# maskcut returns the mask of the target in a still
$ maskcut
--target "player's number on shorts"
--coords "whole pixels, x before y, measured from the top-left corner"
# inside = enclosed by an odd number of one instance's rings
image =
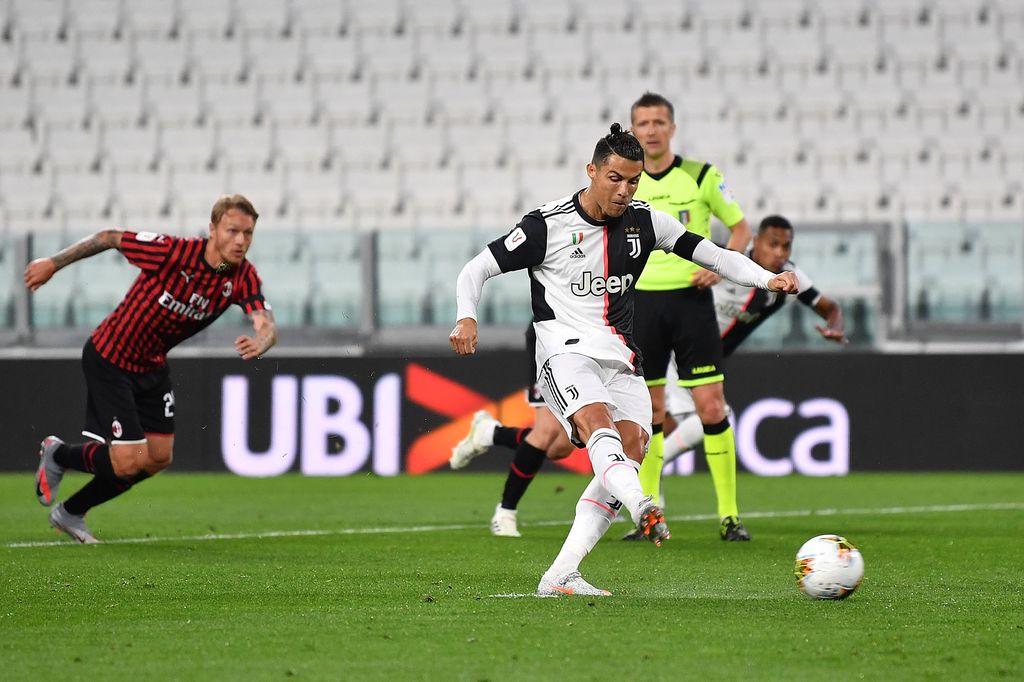
[[[163,398],[165,405],[165,417],[172,418],[174,417],[174,407],[175,401],[173,392],[169,392],[164,394]]]

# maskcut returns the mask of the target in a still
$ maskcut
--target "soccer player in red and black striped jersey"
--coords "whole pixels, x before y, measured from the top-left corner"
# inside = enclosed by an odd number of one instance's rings
[[[237,337],[234,349],[245,361],[260,357],[276,343],[277,332],[270,306],[263,298],[260,279],[246,255],[251,244],[258,215],[249,200],[238,194],[219,198],[212,208],[208,238],[182,238],[146,232],[103,230],[55,254],[32,261],[25,270],[25,285],[35,291],[66,265],[115,247],[141,272],[117,308],[93,331],[83,350],[82,363],[87,386],[85,443],[70,445],[53,435],[42,441],[35,490],[41,505],[52,506],[64,471],[73,469],[94,474],[89,483],[50,512],[50,524],[82,543],[97,542],[83,521],[86,511],[125,492],[135,484],[165,469],[172,461],[175,402],[166,356],[170,349],[210,325],[232,304],[240,306],[253,323],[254,335]]]

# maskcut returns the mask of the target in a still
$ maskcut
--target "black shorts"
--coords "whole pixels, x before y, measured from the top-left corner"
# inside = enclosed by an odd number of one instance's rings
[[[543,407],[545,404],[541,394],[539,385],[537,382],[538,373],[536,363],[536,344],[537,342],[535,329],[532,322],[526,330],[526,347],[529,359],[529,368],[530,374],[527,385],[526,396],[527,403],[533,407]]]
[[[83,349],[82,366],[87,388],[87,404],[83,436],[109,443],[129,443],[142,442],[148,434],[174,434],[174,396],[168,366],[151,372],[138,374],[123,370],[102,357],[90,340]]]
[[[691,387],[724,381],[722,363],[723,353],[711,288],[691,288],[666,291],[636,291],[634,302],[634,339],[641,351],[643,372],[648,386],[664,385],[671,354],[674,351],[679,377],[679,386]]]

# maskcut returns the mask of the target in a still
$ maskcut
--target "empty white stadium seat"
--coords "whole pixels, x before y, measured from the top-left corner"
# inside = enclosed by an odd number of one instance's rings
[[[334,144],[332,137],[332,127],[328,125],[310,125],[309,124],[282,124],[274,126],[273,137],[273,149],[275,163],[279,161],[289,168],[295,169],[312,170],[322,169],[335,155]]]
[[[166,219],[165,211],[169,210],[170,192],[170,174],[167,170],[151,171],[115,170],[112,174],[113,214],[123,221],[149,220]]]
[[[0,156],[0,172],[21,173],[30,173],[39,162],[43,154],[43,147],[30,130],[23,127],[0,128],[0,148],[3,152]]]
[[[322,224],[325,220],[331,225],[337,225],[336,215],[342,211],[345,192],[342,174],[336,169],[305,169],[291,168],[287,176],[287,197],[290,214],[297,216],[299,224]]]
[[[145,107],[144,94],[144,88],[139,85],[129,85],[119,82],[92,82],[90,86],[89,108],[88,117],[91,125],[131,126],[138,125],[144,118]]]
[[[161,163],[172,169],[187,170],[191,171],[205,169],[215,161],[216,148],[216,131],[213,126],[184,128],[170,127],[161,130],[159,140],[159,156]]]
[[[155,80],[146,84],[144,90],[144,99],[145,119],[150,126],[167,126],[172,127],[191,126],[199,124],[204,114],[204,86],[197,79],[187,82]]]
[[[269,165],[274,151],[272,126],[267,125],[258,126],[220,126],[216,135],[217,153],[219,160],[235,168],[256,169],[261,169]]]
[[[134,41],[128,39],[114,40],[108,35],[102,33],[97,35],[83,35],[80,40],[78,57],[79,67],[79,78],[97,83],[123,82],[130,72],[134,53]]]
[[[43,144],[45,161],[54,169],[60,171],[83,172],[98,169],[101,156],[100,144],[101,138],[96,128],[89,129],[75,128],[50,128],[46,130]]]

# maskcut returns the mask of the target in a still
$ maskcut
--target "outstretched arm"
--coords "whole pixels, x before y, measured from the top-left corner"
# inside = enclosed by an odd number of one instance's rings
[[[277,329],[272,312],[268,309],[260,309],[251,311],[248,316],[253,325],[254,333],[253,337],[242,335],[235,340],[235,349],[243,359],[248,360],[261,357],[277,342]]]
[[[34,291],[49,281],[55,272],[72,263],[112,248],[120,248],[122,232],[118,230],[102,230],[60,251],[52,257],[45,257],[33,260],[25,269],[24,280],[27,287]]]
[[[731,232],[730,237],[725,247],[726,249],[742,253],[746,250],[751,240],[751,229],[747,220],[744,218],[737,223],[729,227]],[[694,275],[692,279],[693,286],[702,287],[709,287],[718,283],[721,278],[718,274],[707,270],[699,270]]]
[[[715,272],[727,279],[743,286],[753,286],[775,292],[784,293],[798,293],[799,287],[795,273],[787,272],[776,274],[769,272],[744,255],[736,252],[720,248],[709,240],[700,237],[693,233],[688,232],[679,237],[672,249],[673,253]]]
[[[814,310],[826,323],[825,327],[816,325],[816,329],[824,339],[841,343],[848,343],[844,330],[844,321],[841,307],[838,302],[832,300],[822,295],[812,306]]]
[[[466,355],[474,353],[477,345],[477,309],[482,293],[483,286],[486,280],[502,272],[490,249],[486,248],[464,266],[457,279],[457,322],[449,337],[450,346],[458,355]]]

